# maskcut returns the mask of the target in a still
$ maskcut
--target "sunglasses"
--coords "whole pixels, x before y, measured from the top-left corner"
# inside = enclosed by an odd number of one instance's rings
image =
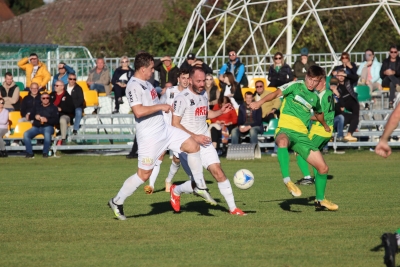
[[[256,88],[263,88],[263,86],[256,86]]]
[[[69,78],[69,80],[73,80],[76,81],[78,79],[74,78]]]
[[[350,59],[347,57],[342,57],[341,60],[346,59]]]
[[[43,97],[40,99],[45,100],[49,100],[49,97]]]
[[[229,56],[235,56],[237,54],[231,53],[233,54],[229,54]]]
[[[65,85],[55,85],[55,87],[63,87]]]
[[[128,63],[128,61],[122,61],[122,63]]]
[[[390,53],[394,54],[398,53],[398,51],[390,51]]]
[[[281,57],[276,57],[273,59],[277,60],[281,60],[283,58]]]

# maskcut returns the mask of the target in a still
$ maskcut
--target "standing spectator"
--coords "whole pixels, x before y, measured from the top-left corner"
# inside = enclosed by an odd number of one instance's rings
[[[39,89],[39,85],[37,83],[33,82],[30,86],[30,94],[25,97],[22,101],[21,105],[21,109],[20,113],[22,118],[18,121],[30,121],[30,116],[32,115],[33,119],[36,111],[36,107],[41,105],[41,103],[40,94],[38,93]]]
[[[186,69],[189,71],[193,68],[191,67],[197,66],[203,69],[203,71],[207,74],[212,74],[213,72],[212,70],[207,64],[200,60],[196,59],[196,57],[194,53],[189,53],[186,60],[184,61],[180,67],[180,69]]]
[[[393,105],[396,91],[400,91],[400,59],[398,55],[398,49],[396,45],[391,45],[389,52],[389,57],[384,60],[380,72],[380,76],[382,80],[382,87],[390,87],[389,105],[389,109],[393,109]]]
[[[4,82],[0,86],[0,97],[2,97],[5,102],[3,107],[9,111],[19,111],[20,109],[20,105],[19,101],[20,91],[17,85],[14,83],[12,74],[10,72],[6,72],[5,74],[5,78]]]
[[[243,102],[243,97],[241,89],[240,84],[236,82],[232,73],[228,72],[226,72],[226,73],[222,75],[222,79],[223,79],[220,84],[220,85],[222,89],[219,98],[224,98],[222,97],[227,96],[229,97],[232,104],[235,109],[238,109],[239,107]]]
[[[308,49],[304,47],[300,51],[301,57],[295,62],[293,66],[294,76],[299,80],[304,80],[307,72],[310,67],[317,64],[314,61],[308,57],[309,53]]]
[[[3,137],[8,131],[8,127],[9,113],[7,109],[5,107],[4,109],[5,101],[4,99],[0,97],[0,157],[8,157],[5,146],[5,141],[4,143]]]
[[[171,84],[172,82],[172,86],[176,86],[178,81],[178,74],[179,70],[177,66],[173,63],[171,57],[169,56],[165,56],[159,60],[156,60],[154,67],[154,70],[158,71],[160,75],[160,85],[162,89],[165,89],[166,83],[170,82]]]
[[[205,89],[205,90],[207,93],[209,104],[209,108],[213,110],[213,106],[216,105],[220,96],[220,91],[216,85],[215,84],[212,74],[206,74]]]
[[[64,88],[72,98],[73,104],[74,102],[75,112],[73,131],[73,134],[76,135],[79,129],[81,119],[82,119],[83,110],[84,106],[84,96],[82,88],[76,83],[77,78],[75,74],[69,74],[68,79],[68,83]]]
[[[125,92],[126,86],[131,77],[133,76],[134,72],[132,68],[130,68],[129,63],[129,59],[126,55],[120,58],[121,66],[117,68],[114,72],[111,82],[113,86],[113,90],[115,95],[115,108],[112,114],[119,113],[119,105],[124,103],[123,102],[122,98],[125,94]]]
[[[232,51],[229,52],[229,61],[222,66],[219,72],[219,79],[224,82],[224,77],[222,76],[228,72],[234,74],[235,81],[240,84],[244,87],[248,87],[248,81],[247,77],[245,73],[245,66],[244,64],[240,62],[240,60],[237,56],[236,52],[232,50]]]
[[[262,104],[261,109],[262,107],[262,121],[268,123],[269,123],[270,120],[274,118],[278,118],[280,113],[279,109],[281,105],[281,100],[278,98],[271,100]],[[260,80],[256,81],[255,85],[256,89],[255,96],[255,100],[257,101],[261,99],[267,95],[271,93],[271,92],[265,90],[264,87],[264,82]]]
[[[63,62],[62,61],[59,65],[58,63],[58,68],[59,74],[58,72],[55,76],[54,74],[52,85],[52,89],[53,93],[55,91],[55,87],[56,81],[60,80],[61,81],[66,85],[68,84],[68,78],[69,74],[75,74],[75,73],[74,69]]]
[[[345,77],[346,77],[351,80],[352,87],[356,86],[357,84],[358,78],[357,69],[357,65],[353,62],[350,61],[350,57],[349,53],[345,52],[342,52],[340,60],[342,61],[342,65],[339,65],[334,68],[332,72],[332,76],[336,77],[338,70],[344,70],[345,74],[344,72]]]
[[[29,119],[33,121],[33,127],[25,132],[23,140],[26,147],[26,158],[35,158],[32,149],[31,140],[36,136],[40,134],[44,135],[43,157],[47,159],[49,151],[51,142],[51,138],[54,132],[54,127],[58,122],[58,114],[57,107],[50,103],[50,98],[49,94],[45,92],[40,97],[41,101],[41,105],[36,106],[36,111],[34,116],[31,112]]]
[[[351,135],[356,131],[359,121],[359,114],[360,106],[357,97],[356,93],[354,91],[353,85],[356,80],[349,78],[354,76],[352,75],[346,75],[345,70],[341,69],[337,71],[336,76],[339,82],[338,87],[338,91],[342,99],[343,99],[344,107],[347,110],[352,113],[344,113],[345,121],[345,125],[350,122],[347,135],[343,138],[348,141],[357,141],[357,139]]]
[[[360,64],[357,71],[358,76],[360,76],[359,84],[362,85],[368,85],[370,89],[370,93],[372,94],[373,90],[377,89],[378,90],[382,90],[382,86],[381,85],[382,81],[380,77],[380,74],[381,64],[376,58],[374,55],[374,51],[371,49],[367,49],[365,52],[365,58],[364,62],[360,63]]]
[[[250,92],[246,92],[245,97],[245,102],[241,104],[239,108],[238,121],[238,126],[233,129],[231,136],[232,144],[239,144],[239,137],[245,135],[250,134],[250,143],[254,144],[258,144],[258,134],[262,134],[263,125],[262,124],[262,113],[261,109],[253,110],[250,107],[250,105],[253,101],[253,94]]]
[[[22,59],[17,63],[18,67],[26,71],[26,86],[25,91],[28,91],[30,87],[31,83],[36,82],[39,86],[39,90],[43,92],[46,88],[47,83],[51,80],[51,75],[48,70],[46,66],[43,62],[39,61],[38,57],[36,53],[33,53],[29,55],[31,56]]]
[[[335,104],[334,126],[334,130],[335,128],[337,133],[337,137],[336,141],[341,142],[346,142],[349,140],[344,139],[343,129],[344,127],[344,103],[343,98],[341,98],[340,94],[337,89],[338,83],[335,78],[335,82],[331,80],[330,85],[330,89],[332,90],[334,98]]]
[[[95,90],[99,93],[105,93],[109,95],[111,91],[110,80],[110,73],[105,63],[103,58],[97,58],[96,63],[96,67],[92,69],[89,73],[88,80],[87,78],[87,83],[90,89],[91,90]]]
[[[72,98],[69,94],[64,88],[65,86],[62,81],[57,81],[55,85],[56,90],[50,94],[50,103],[57,107],[58,112],[59,116],[59,123],[61,135],[62,140],[57,141],[57,145],[63,145],[67,142],[65,142],[67,134],[68,124],[70,124],[75,114],[75,107]]]
[[[269,87],[278,87],[289,82],[293,80],[293,74],[291,69],[290,66],[285,63],[281,52],[277,52],[274,56],[274,64],[270,65],[269,71],[268,75]]]

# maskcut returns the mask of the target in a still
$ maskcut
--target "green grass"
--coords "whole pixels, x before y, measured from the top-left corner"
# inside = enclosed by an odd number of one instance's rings
[[[277,159],[266,156],[259,160],[249,161],[221,161],[228,177],[232,178],[236,170],[243,168],[251,170],[255,176],[255,184],[248,190],[233,189],[238,207],[249,213],[244,217],[232,216],[227,211],[227,206],[219,192],[216,182],[206,173],[211,193],[220,205],[213,207],[191,195],[182,195],[182,213],[174,214],[169,203],[169,194],[164,192],[164,180],[169,170],[170,160],[166,158],[161,167],[161,172],[156,184],[156,194],[145,195],[142,186],[125,203],[126,221],[117,221],[106,204],[111,197],[115,196],[125,179],[136,171],[137,161],[120,156],[80,156],[64,155],[60,158],[43,159],[39,156],[32,160],[14,157],[0,160],[0,214],[0,266],[265,266],[383,266],[383,250],[373,251],[380,242],[380,235],[385,232],[394,232],[400,225],[399,187],[399,171],[400,153],[395,153],[388,159],[383,159],[368,151],[358,151],[352,150],[343,155],[326,155],[333,179],[329,180],[326,197],[339,205],[339,212],[315,212],[313,206],[314,186],[302,186],[303,195],[299,198],[291,198],[282,182]],[[293,156],[291,156],[291,168],[292,180],[298,180],[301,175]],[[174,182],[179,183],[185,180],[184,172],[180,170]]]

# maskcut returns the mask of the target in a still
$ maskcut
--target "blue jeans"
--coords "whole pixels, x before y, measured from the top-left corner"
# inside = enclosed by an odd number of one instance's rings
[[[231,136],[231,140],[232,144],[239,144],[239,137],[242,136],[249,134],[250,136],[250,143],[254,144],[258,144],[258,134],[260,134],[262,133],[261,128],[260,126],[253,126],[249,131],[245,132],[240,132],[238,127],[235,127],[232,131]]]
[[[334,128],[335,128],[337,133],[337,137],[343,137],[344,120],[344,116],[343,115],[339,115],[334,118]]]
[[[79,130],[80,122],[82,118],[82,108],[75,108],[75,114],[73,130],[79,131],[77,130]]]
[[[43,154],[48,154],[51,142],[51,139],[54,132],[54,130],[53,126],[49,126],[39,127],[33,126],[33,127],[24,133],[24,137],[23,139],[26,149],[26,153],[31,154],[33,154],[31,140],[35,137],[40,134],[44,134],[44,139]]]
[[[99,93],[104,93],[106,92],[105,89],[104,85],[95,83],[94,83],[90,85],[90,90],[95,90]]]

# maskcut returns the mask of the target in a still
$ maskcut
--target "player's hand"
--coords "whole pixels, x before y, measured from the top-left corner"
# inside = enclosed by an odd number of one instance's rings
[[[223,114],[228,113],[231,109],[232,111],[233,107],[230,103],[228,103],[224,104],[221,108],[221,110]]]
[[[391,155],[391,149],[387,142],[379,142],[375,149],[375,153],[378,155],[383,157],[386,158]]]
[[[251,109],[256,110],[260,108],[261,104],[260,105],[259,101],[255,101],[257,102],[252,102],[249,106]]]
[[[325,125],[324,128],[326,132],[331,132],[331,130],[329,126],[327,125]]]
[[[161,110],[165,112],[166,113],[173,112],[172,106],[167,104],[160,104],[161,106]]]
[[[194,140],[201,145],[206,146],[210,144],[211,142],[211,138],[204,135],[196,135],[192,138],[196,139]]]

